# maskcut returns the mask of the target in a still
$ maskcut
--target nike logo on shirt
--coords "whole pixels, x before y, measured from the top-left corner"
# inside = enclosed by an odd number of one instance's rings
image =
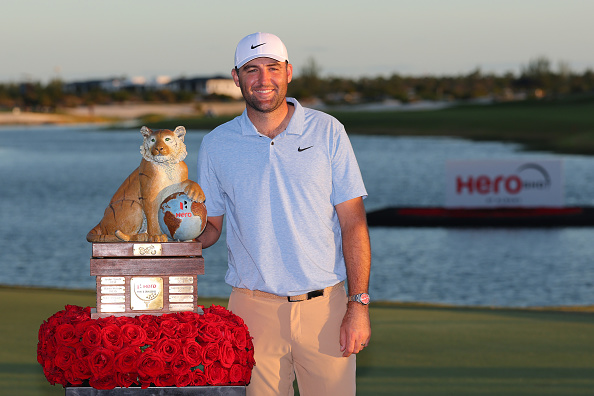
[[[314,146],[308,146],[310,147],[303,148],[299,147],[298,150],[298,152],[301,152],[313,147]]]

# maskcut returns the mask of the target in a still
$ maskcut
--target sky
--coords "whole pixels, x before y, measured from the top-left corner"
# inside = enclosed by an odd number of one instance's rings
[[[323,75],[355,78],[398,75],[411,76],[429,75],[450,76],[467,74],[479,68],[483,73],[519,73],[530,61],[540,57],[547,57],[555,70],[561,62],[575,72],[594,69],[593,41],[594,37],[594,0],[383,0],[215,1],[183,0],[4,0],[0,6],[0,82],[49,81],[57,77],[66,82],[115,77],[203,77],[230,74],[236,45],[242,37],[257,31],[275,33],[285,42],[295,74],[313,58]]]

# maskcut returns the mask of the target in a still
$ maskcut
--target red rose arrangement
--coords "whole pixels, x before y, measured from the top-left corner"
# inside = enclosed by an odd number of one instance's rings
[[[204,313],[183,312],[160,315],[142,315],[134,317],[123,316],[91,319],[90,308],[67,305],[65,309],[53,315],[40,326],[37,357],[47,379],[53,385],[58,383],[64,386],[91,386],[97,389],[111,389],[118,387],[140,386],[145,389],[151,386],[206,386],[247,385],[251,377],[251,371],[254,365],[253,346],[247,327],[241,318],[221,306],[214,305],[209,308],[203,308]]]

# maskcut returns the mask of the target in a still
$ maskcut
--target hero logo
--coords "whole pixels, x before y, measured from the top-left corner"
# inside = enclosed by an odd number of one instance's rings
[[[532,163],[528,163],[521,166],[516,170],[516,174],[508,175],[500,175],[493,177],[482,175],[476,177],[468,176],[466,180],[459,176],[456,177],[456,194],[462,194],[465,190],[469,195],[475,192],[479,194],[497,194],[501,192],[505,192],[509,194],[519,194],[523,189],[542,190],[550,188],[551,184],[551,178],[545,168],[537,164]]]
[[[191,217],[194,215],[190,212],[179,212],[174,215],[178,218],[182,218]],[[180,210],[187,210],[188,208],[188,202],[184,200],[183,202],[180,202]]]

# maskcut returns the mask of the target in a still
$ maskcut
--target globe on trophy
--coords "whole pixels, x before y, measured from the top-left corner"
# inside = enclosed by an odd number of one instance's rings
[[[161,229],[169,238],[175,241],[191,241],[198,237],[203,231],[207,223],[207,213],[206,208],[203,202],[198,202],[192,201],[184,192],[176,192],[165,198],[161,204],[159,209],[158,218]]]

